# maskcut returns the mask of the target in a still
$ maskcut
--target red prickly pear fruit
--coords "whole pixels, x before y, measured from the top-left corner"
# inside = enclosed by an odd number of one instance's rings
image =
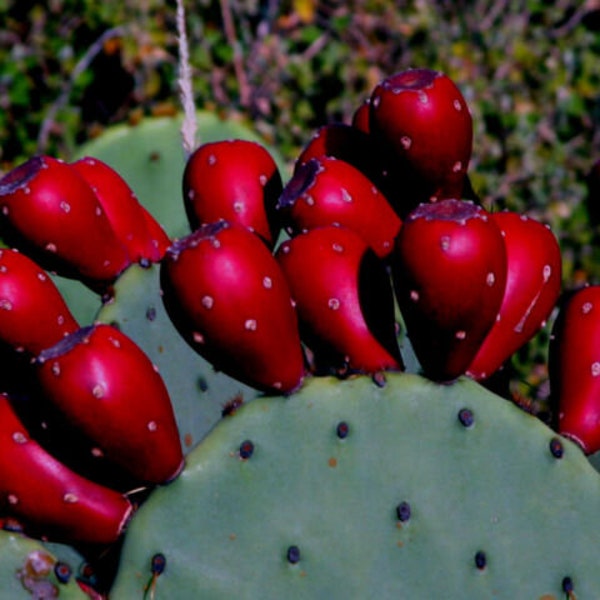
[[[146,225],[150,241],[149,250],[149,255],[151,262],[156,263],[161,261],[172,242],[168,235],[165,231],[162,226],[144,206],[141,206],[143,217],[146,222]]]
[[[575,441],[587,455],[600,451],[600,285],[591,285],[573,292],[565,301],[561,307],[553,327],[549,348],[549,372],[552,403],[556,427],[559,433]]]
[[[504,239],[507,258],[507,276],[503,299],[496,321],[484,341],[468,369],[467,374],[477,380],[484,380],[498,370],[506,360],[531,339],[545,324],[557,302],[561,291],[562,273],[562,259],[558,242],[551,230],[543,224],[532,218],[512,212],[491,213],[489,218],[499,226]]]
[[[473,131],[471,114],[463,96],[453,81],[442,73],[427,69],[409,69],[386,78],[373,89],[369,122],[370,132],[394,158],[395,170],[404,190],[410,187],[413,198],[403,198],[398,201],[406,203],[405,213],[414,208],[417,203],[448,198],[462,198],[465,177],[471,156]]]
[[[350,125],[339,123],[330,123],[319,128],[297,158],[295,165],[295,172],[312,159],[320,159],[324,157],[333,157],[349,163],[382,190],[387,183],[385,163],[385,157],[380,154],[379,147],[367,133]]]
[[[0,215],[3,233],[13,245],[30,255],[44,268],[72,277],[94,282],[112,282],[130,263],[129,258],[90,186],[71,165],[47,156],[36,156],[12,170],[0,180]]]
[[[132,189],[126,181],[117,171],[101,160],[91,157],[85,157],[70,164],[87,182],[91,187],[104,211],[116,235],[128,252],[130,260],[144,265],[157,261],[156,245],[149,230],[149,219],[153,218],[141,205]],[[156,223],[152,228],[161,226]]]
[[[270,251],[260,238],[238,224],[220,221],[201,227],[188,236],[175,242],[167,252],[161,264],[161,281],[165,306],[174,324],[191,347],[208,360],[218,369],[258,389],[275,393],[291,393],[300,386],[304,375],[304,359],[299,336],[296,314],[292,304],[288,283]]]
[[[367,134],[370,133],[370,108],[371,98],[369,97],[364,100],[358,107],[355,111],[352,117],[352,126],[357,129]]]
[[[0,249],[0,340],[18,351],[23,351],[34,356],[46,348],[53,345],[65,336],[77,330],[79,326],[58,289],[49,275],[32,260],[15,249]]]
[[[274,208],[282,188],[282,180],[277,166],[273,158],[263,146],[255,142],[238,139],[206,143],[202,145],[194,151],[187,161],[183,176],[183,188],[184,204],[192,231],[201,225],[223,220],[242,225],[257,234],[272,248],[278,236],[280,227],[277,223]]]
[[[90,450],[120,466],[140,482],[158,484],[169,482],[179,474],[183,465],[183,458],[178,430],[168,392],[163,380],[150,360],[134,341],[114,327],[105,323],[82,328],[41,353],[36,360],[36,379],[42,399],[58,411],[70,425],[78,429],[90,442]]]
[[[319,361],[324,356],[327,367],[369,373],[375,373],[385,370],[401,370],[403,366],[396,339],[393,296],[389,275],[384,266],[360,236],[348,229],[331,225],[311,230],[283,243],[275,255],[288,280],[299,317],[303,339]]]
[[[399,306],[405,321],[408,336],[425,374],[434,380],[447,381],[455,379],[466,371],[494,323],[502,302],[506,278],[506,250],[500,229],[485,210],[468,201],[449,199],[435,203],[424,203],[414,210],[404,222],[399,234],[391,261],[393,280]]]
[[[132,504],[120,493],[91,481],[74,472],[56,459],[32,439],[14,410],[8,397],[2,393],[0,401],[0,505],[4,513],[22,522],[28,533],[66,543],[111,544],[120,537],[132,513]]]
[[[357,169],[347,162],[332,157],[322,156],[311,160],[297,169],[295,174],[285,187],[277,206],[283,215],[282,220],[291,236],[318,227],[330,225],[339,225],[352,230],[363,238],[379,258],[386,257],[392,251],[395,238],[401,226],[401,221],[383,195],[371,181]]]

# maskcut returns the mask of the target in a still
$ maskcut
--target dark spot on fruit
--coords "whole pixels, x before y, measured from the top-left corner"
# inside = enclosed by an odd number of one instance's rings
[[[151,562],[151,572],[156,575],[160,575],[164,572],[166,565],[166,559],[165,555],[161,553],[157,553],[152,557]]]
[[[459,411],[458,415],[458,419],[461,424],[465,427],[471,427],[474,423],[474,414],[469,408],[464,408]]]
[[[349,432],[349,427],[348,423],[344,422],[340,422],[337,426],[336,431],[337,436],[341,439],[345,439],[348,436]]]
[[[297,201],[314,183],[316,177],[320,169],[320,165],[318,160],[314,158],[303,164],[296,167],[293,177],[288,182],[282,192],[277,202],[276,209],[283,210],[293,207]]]
[[[290,564],[297,564],[300,560],[301,556],[300,555],[300,550],[297,546],[293,545],[288,548],[286,556],[287,556],[287,559]]]
[[[72,575],[72,571],[71,567],[66,563],[61,561],[57,561],[54,567],[54,572],[56,577],[59,582],[64,584],[68,583]]]
[[[254,450],[254,443],[249,440],[245,440],[240,446],[239,451],[239,455],[241,459],[246,460],[250,458],[253,454]]]
[[[562,458],[564,454],[564,447],[562,442],[559,438],[555,437],[551,439],[549,446],[552,456],[558,459]]]
[[[562,581],[562,590],[567,594],[572,594],[574,590],[574,586],[572,578],[568,576],[565,576]]]
[[[197,386],[200,391],[205,392],[208,390],[208,384],[207,380],[203,377],[199,377],[197,381]]]
[[[481,551],[477,551],[474,558],[475,565],[477,569],[482,570],[486,568],[487,564],[487,558],[485,552]]]
[[[161,157],[161,153],[159,151],[155,150],[156,151],[152,151],[149,155],[149,161],[152,162],[156,162],[160,161]]]
[[[146,319],[151,322],[155,320],[157,315],[157,312],[155,307],[153,306],[149,306],[146,311]]]
[[[404,523],[410,520],[411,516],[411,507],[409,503],[403,500],[396,508],[396,514],[399,521]]]

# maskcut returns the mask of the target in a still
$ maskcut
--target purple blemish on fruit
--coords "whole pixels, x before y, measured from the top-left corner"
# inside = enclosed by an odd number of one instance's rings
[[[292,207],[300,197],[308,191],[314,183],[317,175],[321,169],[318,160],[314,158],[297,167],[293,176],[286,185],[276,204],[276,209],[283,209]]]

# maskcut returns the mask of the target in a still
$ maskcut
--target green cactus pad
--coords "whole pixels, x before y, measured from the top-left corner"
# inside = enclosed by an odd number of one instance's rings
[[[178,480],[154,492],[132,521],[124,545],[119,572],[111,593],[111,600],[142,599],[155,553],[166,557],[165,572],[152,578],[154,599],[202,599],[428,598],[461,599],[486,598],[550,600],[597,597],[600,586],[597,553],[600,542],[600,477],[575,445],[558,437],[542,423],[468,379],[461,379],[452,385],[438,386],[417,375],[390,374],[382,388],[365,376],[343,382],[328,378],[310,380],[291,398],[258,398],[218,425],[188,457],[188,465]]]
[[[30,598],[43,599],[58,598],[67,600],[90,599],[80,588],[75,579],[77,572],[77,564],[61,563],[53,552],[40,543],[17,533],[0,531],[0,600],[17,600]],[[71,575],[61,581],[57,578],[57,573],[65,575]]]
[[[134,265],[121,276],[115,285],[114,300],[104,306],[97,316],[98,321],[115,324],[141,347],[157,367],[164,380],[170,395],[181,435],[182,446],[186,452],[203,438],[208,431],[220,420],[223,411],[229,402],[241,400],[245,402],[257,396],[258,391],[220,372],[216,372],[210,364],[188,346],[172,324],[164,308],[160,294],[159,266],[155,265],[147,269]]]

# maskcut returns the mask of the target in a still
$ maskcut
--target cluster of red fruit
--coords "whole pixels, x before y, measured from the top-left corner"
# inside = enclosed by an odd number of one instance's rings
[[[172,242],[115,171],[97,159],[86,159],[70,164],[47,157],[35,157],[0,179],[0,219],[2,238],[9,247],[0,251],[0,345],[27,359],[26,389],[37,396],[36,409],[53,416],[83,437],[90,455],[118,466],[134,481],[149,484],[167,482],[180,472],[184,460],[168,391],[152,363],[135,342],[110,325],[79,326],[45,270],[77,278],[101,293],[110,294],[110,286],[129,265],[159,263],[164,303],[173,322],[190,345],[219,369],[267,393],[293,393],[309,373],[370,374],[403,369],[397,329],[397,302],[412,345],[425,374],[436,381],[451,381],[464,373],[480,381],[488,377],[539,330],[556,305],[561,286],[561,255],[553,232],[534,219],[510,212],[490,213],[471,200],[467,174],[473,138],[470,110],[456,85],[442,73],[417,68],[392,76],[375,88],[369,101],[357,109],[352,125],[328,125],[319,130],[300,155],[291,178],[285,185],[270,154],[258,143],[236,140],[203,144],[189,157],[183,176],[184,203],[192,233]],[[33,404],[5,385],[0,401],[0,516],[17,517],[32,531],[67,541],[114,542],[132,513],[131,501],[120,491],[80,475],[47,451],[22,420]],[[596,356],[598,289],[590,287],[562,315],[554,337],[556,388],[560,401],[560,431],[577,439],[588,453],[600,447],[599,406],[600,356]],[[37,424],[37,431],[54,429],[44,417]],[[579,343],[579,360],[570,348]]]
[[[238,140],[204,144],[188,159],[183,180],[183,196],[193,234],[173,244],[162,263],[162,283],[170,316],[190,345],[224,371],[264,391],[290,393],[299,387],[307,373],[373,373],[404,368],[396,331],[395,297],[413,349],[425,374],[436,381],[450,381],[465,374],[481,382],[492,375],[545,325],[561,294],[561,252],[556,238],[547,226],[530,217],[512,212],[489,212],[478,204],[467,174],[473,143],[471,112],[457,86],[443,73],[415,68],[384,79],[356,111],[351,124],[330,124],[318,130],[296,161],[292,178],[283,186],[273,159],[261,145]],[[552,368],[560,432],[577,440],[588,454],[600,447],[599,355],[594,355],[595,342],[586,342],[580,383],[574,384],[570,373],[579,339],[590,331],[589,317],[584,326],[570,319],[567,334],[557,328],[553,337],[554,354],[564,355]]]
[[[176,477],[184,463],[176,422],[167,388],[151,361],[136,343],[113,326],[105,324],[79,325],[46,269],[77,278],[102,293],[109,293],[111,282],[132,263],[149,264],[160,261],[171,241],[158,223],[137,200],[126,182],[104,162],[88,158],[71,164],[40,155],[15,168],[0,181],[0,205],[3,240],[19,249],[7,247],[0,250],[0,346],[5,362],[0,399],[0,517],[18,522],[28,533],[69,542],[112,543],[122,534],[134,508],[124,489],[163,483]],[[117,487],[98,480],[93,474],[101,467],[124,474]],[[89,473],[78,468],[86,462],[77,453],[87,454],[94,466]],[[64,453],[54,451],[62,446],[71,450]],[[10,365],[18,370],[17,382]],[[83,439],[78,447],[73,440]]]
[[[306,360],[299,340],[310,350],[310,369],[370,373],[403,367],[397,340],[393,288],[414,349],[426,374],[436,380],[451,380],[466,372],[481,380],[490,375],[540,328],[556,303],[561,283],[561,260],[557,241],[549,229],[532,219],[508,212],[492,214],[463,197],[472,144],[471,114],[458,88],[443,74],[423,69],[406,71],[384,80],[357,111],[352,125],[327,125],[320,129],[298,158],[291,180],[283,187],[274,161],[259,144],[237,140],[204,144],[189,158],[184,175],[184,200],[193,233],[170,247],[162,264],[165,298],[171,315],[191,345],[223,369],[261,389],[291,392],[301,384]],[[290,236],[276,247],[280,227]]]

